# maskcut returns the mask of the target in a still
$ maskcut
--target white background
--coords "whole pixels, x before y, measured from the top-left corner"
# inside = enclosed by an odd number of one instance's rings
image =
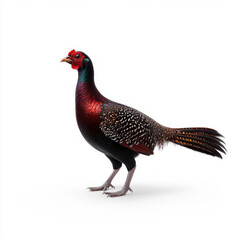
[[[1,201],[1,240],[31,239],[144,239],[239,239],[240,213],[240,201],[239,186],[240,180],[239,133],[240,119],[239,115],[240,39],[239,29],[240,17],[240,8],[236,1],[101,1],[19,1],[3,0],[1,4]],[[173,127],[184,127],[203,126],[215,128],[225,136],[228,153],[222,160],[169,144],[162,150],[155,149],[155,155],[150,157],[143,156],[137,157],[137,169],[132,182],[133,193],[128,193],[125,197],[110,199],[98,192],[90,193],[85,187],[102,184],[111,171],[111,164],[107,158],[87,144],[80,134],[75,119],[74,96],[77,73],[67,64],[58,62],[73,48],[86,52],[94,62],[96,84],[101,92],[110,99],[135,107],[166,126]],[[124,166],[113,182],[118,190],[124,182],[127,172]]]

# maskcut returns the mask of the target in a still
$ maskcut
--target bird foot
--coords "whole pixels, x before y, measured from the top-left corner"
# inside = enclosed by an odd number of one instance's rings
[[[98,187],[89,187],[87,188],[91,191],[104,191],[104,192],[111,187],[114,188],[116,188],[110,183],[106,183]]]
[[[124,196],[127,192],[128,190],[132,192],[133,192],[131,188],[129,187],[130,188],[125,188],[123,187],[120,191],[114,192],[105,192],[103,193],[107,195],[107,197],[117,197]]]

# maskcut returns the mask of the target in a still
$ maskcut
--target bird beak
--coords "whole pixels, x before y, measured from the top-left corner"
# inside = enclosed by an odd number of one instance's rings
[[[68,56],[64,58],[59,62],[66,62],[71,64],[73,61],[74,60],[69,59],[69,56]]]

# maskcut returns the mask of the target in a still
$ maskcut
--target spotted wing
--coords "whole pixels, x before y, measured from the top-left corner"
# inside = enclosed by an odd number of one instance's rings
[[[147,155],[153,154],[153,150],[156,144],[156,141],[154,131],[157,123],[153,120],[144,114],[132,108],[122,105],[114,104],[103,104],[100,116],[101,119],[100,128],[105,135],[112,140],[136,152],[141,153]]]

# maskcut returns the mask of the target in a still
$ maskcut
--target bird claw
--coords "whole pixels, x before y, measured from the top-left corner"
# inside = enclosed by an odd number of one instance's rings
[[[126,194],[120,191],[116,191],[118,192],[105,192],[103,193],[107,195],[107,197],[119,197],[124,195]]]
[[[90,190],[88,191],[101,191],[105,192],[107,189],[111,187],[112,188],[116,188],[110,183],[111,184],[108,183],[106,184],[104,184],[98,187],[90,187],[86,188]]]
[[[105,186],[103,190],[103,195],[107,189],[111,188],[115,189],[115,188],[111,183],[109,186]]]
[[[125,189],[124,188],[119,191],[115,192],[104,192],[102,193],[107,195],[107,197],[118,197],[126,195],[126,194],[128,190],[132,192],[133,192],[131,188],[129,187],[127,190]]]

